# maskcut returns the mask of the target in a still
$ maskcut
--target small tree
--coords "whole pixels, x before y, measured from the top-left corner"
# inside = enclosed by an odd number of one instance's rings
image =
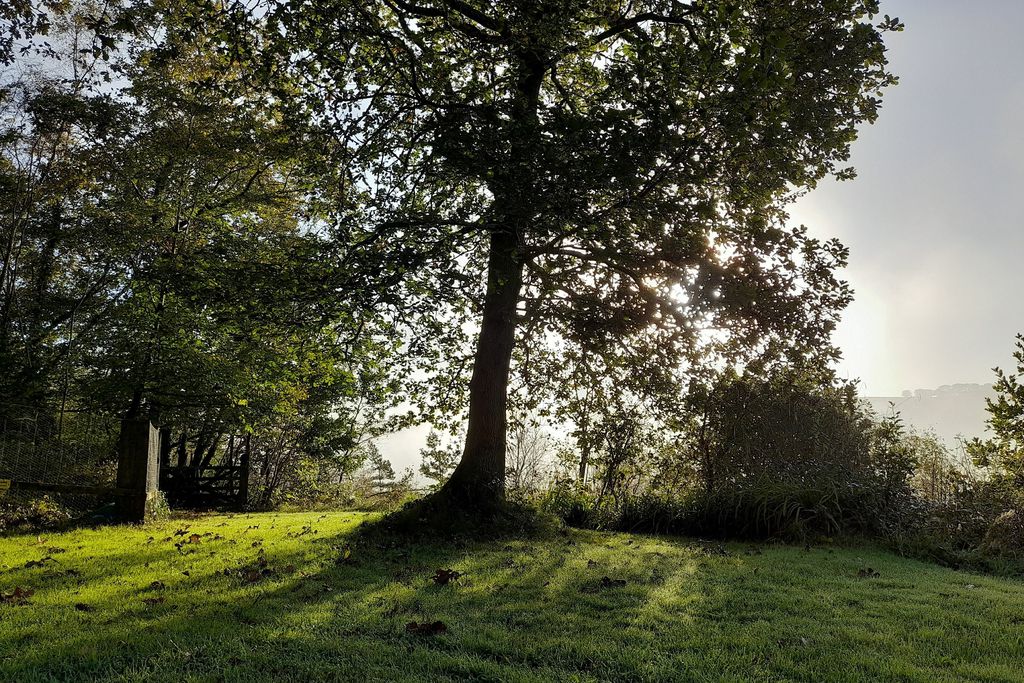
[[[431,430],[427,437],[426,444],[420,451],[421,461],[419,470],[422,475],[435,482],[432,488],[438,489],[445,483],[457,465],[459,458],[459,452],[457,446],[450,444],[442,447],[441,436],[436,431]]]
[[[688,411],[698,416],[689,428],[690,448],[698,478],[708,494],[733,491],[763,480],[806,485],[848,479],[850,471],[870,471],[870,420],[860,409],[853,385],[835,385],[829,377],[788,368],[761,377],[727,370],[712,383],[694,388],[688,397]],[[898,440],[898,429],[891,437]]]
[[[967,450],[978,466],[990,468],[996,477],[1016,489],[1024,489],[1024,335],[1017,335],[1013,356],[1016,366],[1014,372],[1008,372],[998,367],[994,369],[997,378],[994,384],[995,398],[987,399],[988,425],[995,436],[984,440],[976,438],[966,443]]]
[[[547,435],[536,426],[525,423],[517,423],[510,430],[506,459],[507,468],[506,481],[510,490],[525,493],[535,490],[541,486],[545,477],[550,444]]]
[[[396,473],[390,461],[384,458],[379,449],[375,445],[371,444],[369,448],[369,455],[367,459],[367,465],[370,473],[372,485],[375,493],[385,493],[390,491],[396,485]]]

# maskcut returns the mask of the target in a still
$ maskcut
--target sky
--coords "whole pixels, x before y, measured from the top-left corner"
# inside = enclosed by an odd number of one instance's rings
[[[845,356],[840,368],[844,377],[861,379],[864,395],[893,396],[906,389],[933,388],[944,384],[992,382],[994,365],[1009,366],[1015,333],[1024,332],[1024,122],[1024,0],[882,0],[882,11],[905,22],[906,31],[888,36],[890,67],[901,83],[886,93],[878,122],[864,129],[853,148],[852,162],[859,174],[852,182],[827,181],[791,208],[792,217],[819,237],[837,237],[851,249],[850,264],[843,274],[855,290],[856,300],[847,310],[835,337]]]

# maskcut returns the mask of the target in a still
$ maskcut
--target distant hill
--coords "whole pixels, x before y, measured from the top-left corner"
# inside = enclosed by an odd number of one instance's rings
[[[994,396],[992,384],[955,384],[945,385],[933,390],[923,389],[908,391],[897,397],[869,397],[865,399],[876,413],[883,416],[891,413],[891,402],[907,425],[923,430],[931,430],[952,445],[957,436],[973,437],[985,435],[987,415],[985,408],[985,399]]]

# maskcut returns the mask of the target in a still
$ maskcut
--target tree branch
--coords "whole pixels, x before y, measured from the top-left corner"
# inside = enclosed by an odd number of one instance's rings
[[[453,27],[477,38],[490,42],[499,42],[503,36],[503,26],[501,22],[461,0],[443,0],[442,7],[438,7],[418,5],[406,0],[384,0],[389,6],[396,7],[414,16],[439,18],[448,20]],[[469,22],[453,21],[452,16],[453,11]]]

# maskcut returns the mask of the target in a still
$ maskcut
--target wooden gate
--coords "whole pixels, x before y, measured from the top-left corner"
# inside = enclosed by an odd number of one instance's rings
[[[244,509],[248,502],[248,487],[250,440],[248,435],[231,437],[221,464],[189,465],[171,465],[172,448],[168,439],[162,439],[163,444],[160,462],[160,487],[172,507],[195,509]]]

